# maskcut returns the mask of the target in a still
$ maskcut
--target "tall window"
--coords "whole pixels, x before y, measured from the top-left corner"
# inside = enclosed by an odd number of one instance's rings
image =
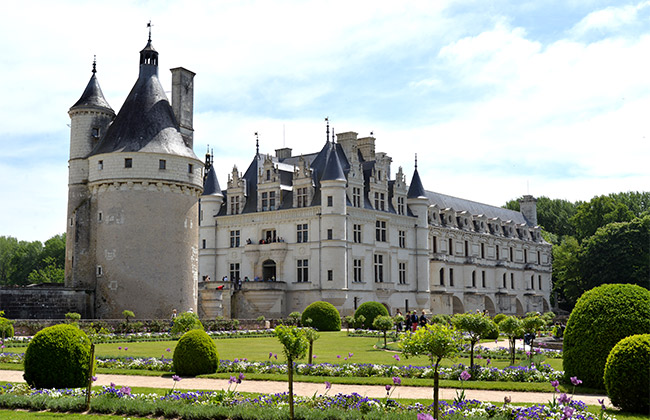
[[[528,263],[528,254],[527,249],[524,249],[524,263]]]
[[[240,196],[236,195],[230,197],[230,214],[239,214],[240,210]]]
[[[432,249],[433,253],[437,253],[438,252],[437,247],[437,237],[435,236],[433,236],[432,241]]]
[[[302,188],[297,188],[297,207],[306,207],[308,206],[307,197],[308,188],[306,187],[300,187]]]
[[[240,230],[233,230],[231,231],[230,232],[230,247],[232,248],[239,247],[240,245]]]
[[[538,275],[538,289],[541,290],[542,290],[542,276],[540,275]]]
[[[378,220],[376,222],[376,241],[381,242],[386,242],[386,233],[387,225],[386,221],[382,221]]]
[[[275,208],[275,204],[276,196],[275,191],[271,191],[269,192],[263,192],[262,195],[262,210],[265,211],[270,210],[274,210]]]
[[[332,207],[333,205],[333,196],[327,196],[327,205],[328,207]]]
[[[374,257],[374,279],[376,283],[380,283],[383,282],[384,278],[384,272],[383,255],[379,254],[375,254]]]
[[[354,224],[353,227],[353,239],[354,243],[361,243],[362,239],[361,232],[361,225],[359,224]]]
[[[232,280],[238,280],[240,277],[240,264],[238,263],[231,263],[230,266],[230,273],[229,271],[230,277],[228,277]]]
[[[385,210],[385,193],[375,192],[374,195],[375,209],[378,210]]]
[[[353,206],[356,207],[361,207],[361,188],[357,187],[353,187],[352,192],[353,190]]]
[[[515,286],[514,273],[511,273],[510,276],[510,284],[511,282],[510,286],[512,290],[513,288],[514,290]]]
[[[513,247],[510,247],[509,250],[509,259],[512,263],[514,261],[513,254]]]
[[[449,255],[453,255],[453,241],[450,237],[448,241]]]
[[[471,277],[472,283],[472,287],[475,288],[476,288],[476,272],[474,271],[472,271]]]
[[[530,288],[534,290],[535,288],[534,279],[534,275],[531,275],[530,280]]]
[[[397,211],[399,215],[403,215],[405,214],[405,210],[404,197],[398,197],[397,200]]]
[[[298,224],[297,227],[297,242],[300,243],[304,243],[308,242],[308,224]]]
[[[469,257],[469,245],[467,240],[465,241],[464,242],[465,256],[468,257]]]
[[[485,258],[485,244],[483,243],[481,243],[481,258]]]
[[[406,246],[406,232],[401,230],[399,232],[399,247],[401,248],[405,248]]]
[[[449,271],[449,283],[450,287],[453,287],[454,285],[454,275],[453,277],[454,272],[452,268],[450,268]]]
[[[482,287],[485,288],[486,286],[486,272],[484,269],[482,272]]]
[[[327,270],[327,280],[329,281],[333,281],[333,270]]]
[[[503,273],[502,278],[502,286],[503,288],[507,288],[506,279],[506,273]]]
[[[439,271],[439,275],[440,285],[443,286],[445,285],[444,274],[444,268],[441,268]]]
[[[362,267],[361,263],[362,263],[361,259],[354,259],[353,262],[353,282],[361,282],[362,280]]]
[[[297,261],[297,282],[307,282],[309,281],[308,277],[308,259],[300,259],[298,260]]]
[[[500,259],[500,255],[498,254],[500,254],[499,250],[500,251],[499,245],[496,245],[496,260],[499,260]]]
[[[398,266],[399,282],[399,284],[406,284],[406,263],[404,262],[400,262]]]
[[[159,162],[159,169],[161,170],[165,170],[166,168],[166,160],[162,159],[160,159]]]
[[[333,238],[333,229],[327,229],[327,238],[328,240],[332,240]]]

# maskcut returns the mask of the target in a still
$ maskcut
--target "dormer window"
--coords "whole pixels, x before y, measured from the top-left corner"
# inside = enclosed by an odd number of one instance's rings
[[[274,210],[275,208],[275,204],[276,196],[275,191],[271,191],[269,192],[263,192],[262,195],[262,211]]]
[[[270,181],[271,177],[271,172],[272,171],[268,170],[266,172],[266,180],[269,181]]]

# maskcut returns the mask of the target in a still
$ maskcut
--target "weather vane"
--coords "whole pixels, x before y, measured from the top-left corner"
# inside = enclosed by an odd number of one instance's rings
[[[147,26],[149,30],[149,39],[147,40],[151,41],[151,29],[153,25],[150,20],[147,24]]]

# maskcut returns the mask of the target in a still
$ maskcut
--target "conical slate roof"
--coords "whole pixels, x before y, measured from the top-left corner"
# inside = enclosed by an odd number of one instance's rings
[[[341,180],[346,181],[345,175],[339,159],[338,154],[334,149],[332,152],[330,152],[320,181],[337,180]],[[331,146],[334,148],[335,145]]]
[[[426,198],[426,192],[423,187],[417,168],[416,167],[407,194],[407,198],[416,198],[421,197]]]
[[[140,69],[139,77],[113,122],[100,142],[90,155],[115,152],[142,152],[161,153],[196,158],[194,151],[185,144],[171,106],[159,81],[157,71],[157,54],[149,42],[141,52]]]
[[[204,184],[204,190],[202,195],[206,196],[211,195],[223,195],[220,187],[218,181],[214,165],[211,165],[206,176]]]
[[[72,110],[79,107],[91,107],[104,108],[108,110],[113,111],[104,96],[96,76],[95,70],[93,68],[93,73],[85,89],[80,98],[70,109]]]

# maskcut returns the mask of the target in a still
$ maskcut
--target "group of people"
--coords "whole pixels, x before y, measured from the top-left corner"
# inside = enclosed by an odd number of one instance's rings
[[[426,325],[428,321],[424,310],[422,310],[419,317],[416,310],[406,312],[406,315],[402,315],[401,311],[397,309],[396,315],[400,315],[404,317],[405,331],[411,331],[415,332],[417,330],[418,326],[422,327]],[[402,322],[397,322],[396,327],[397,331],[400,332],[402,331]]]

